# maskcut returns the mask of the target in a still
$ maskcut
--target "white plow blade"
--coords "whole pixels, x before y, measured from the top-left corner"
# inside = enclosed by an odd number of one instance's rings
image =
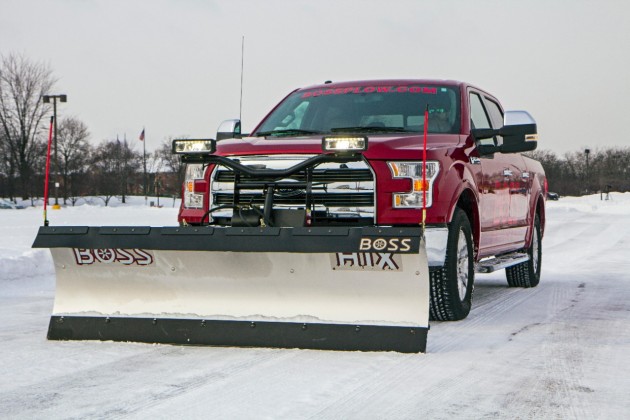
[[[376,325],[428,327],[429,282],[425,248],[421,246],[420,254],[361,253],[347,254],[262,252],[230,252],[143,250],[106,250],[105,255],[97,254],[100,250],[51,249],[57,274],[57,284],[54,311],[55,315],[170,318],[264,321],[311,322]]]
[[[317,349],[416,352],[425,351],[428,328],[429,278],[425,243],[420,228],[367,227],[282,228],[124,227],[42,227],[33,244],[34,248],[50,248],[57,272],[57,287],[53,314],[49,325],[48,338],[64,340],[105,340],[159,343],[308,348]]]

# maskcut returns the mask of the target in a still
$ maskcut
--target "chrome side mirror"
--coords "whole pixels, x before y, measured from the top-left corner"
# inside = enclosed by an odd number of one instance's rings
[[[499,130],[499,134],[503,136],[503,144],[501,148],[503,153],[515,153],[536,150],[538,138],[537,131],[537,126],[533,117],[526,111],[506,111],[504,115],[504,126]]]
[[[241,121],[238,119],[229,119],[231,120],[226,120],[221,123],[217,131],[216,138],[217,141],[234,138],[241,138]]]
[[[483,145],[478,143],[478,147],[480,155],[490,155],[497,152],[506,153],[516,153],[535,150],[537,147],[538,136],[536,123],[532,116],[526,111],[506,111],[504,115],[504,125],[499,129],[473,129],[472,133],[476,141],[493,137],[498,135],[503,137],[503,144],[499,146],[495,145]]]

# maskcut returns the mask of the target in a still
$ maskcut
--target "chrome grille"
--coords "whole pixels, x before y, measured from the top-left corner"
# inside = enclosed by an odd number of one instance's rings
[[[339,217],[374,217],[375,185],[372,171],[366,162],[357,162],[321,164],[313,170],[312,179],[311,202],[315,210],[321,210]],[[307,175],[304,171],[280,180],[239,175],[239,185],[245,185],[249,183],[280,182],[285,185],[300,184],[298,188],[277,188],[274,194],[274,208],[305,208],[307,195],[306,188]],[[212,206],[227,205],[234,203],[234,191],[235,173],[230,169],[219,166],[213,171],[211,187]],[[279,156],[253,156],[231,157],[238,160],[242,165],[268,169],[286,169],[312,156],[298,155],[281,155]],[[263,189],[244,187],[239,190],[239,205],[251,204],[261,206],[265,201]],[[212,214],[215,217],[231,217],[232,209],[223,209]]]
[[[321,182],[330,183],[335,182],[349,182],[372,181],[372,175],[370,169],[354,169],[347,168],[343,169],[319,169],[314,171],[314,182]],[[223,168],[218,170],[214,178],[214,182],[234,182],[234,173]],[[295,181],[304,182],[306,181],[306,175],[303,173],[299,173],[287,178]],[[240,178],[244,181],[250,180],[254,179],[245,175]],[[255,178],[256,181],[270,181],[270,179],[259,178]]]

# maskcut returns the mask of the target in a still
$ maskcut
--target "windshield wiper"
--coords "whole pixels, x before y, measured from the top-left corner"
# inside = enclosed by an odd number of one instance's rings
[[[356,126],[354,127],[346,127],[332,128],[331,132],[335,133],[340,132],[359,132],[382,133],[394,133],[415,132],[415,131],[406,129],[402,127],[388,127],[366,126]]]
[[[256,135],[257,137],[264,136],[282,136],[299,135],[322,134],[322,131],[305,130],[301,129],[278,129],[280,130],[263,131],[257,132]]]

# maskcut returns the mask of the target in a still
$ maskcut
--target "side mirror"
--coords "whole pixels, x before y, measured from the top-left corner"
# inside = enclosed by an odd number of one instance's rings
[[[535,121],[529,113],[525,111],[506,111],[504,118],[504,126],[500,129],[498,134],[503,136],[503,144],[501,147],[501,153],[515,153],[535,150],[537,147],[538,134],[537,136],[537,126]]]
[[[216,138],[217,141],[224,140],[224,139],[241,138],[241,121],[238,119],[232,119],[230,120],[226,120],[221,123],[217,131]]]
[[[473,129],[471,133],[475,138],[480,155],[489,155],[497,152],[506,153],[515,153],[535,150],[537,147],[537,140],[538,140],[536,123],[532,116],[526,111],[506,111],[504,117],[504,126],[497,130],[493,129]],[[495,145],[481,144],[479,140],[491,138],[498,135],[503,137],[503,145]]]
[[[491,156],[495,153],[500,152],[501,147],[495,144],[495,143],[493,138],[499,134],[499,130],[489,128],[487,129],[472,129],[471,132],[475,140],[477,150],[480,156]],[[487,139],[493,139],[493,140],[483,142]]]

